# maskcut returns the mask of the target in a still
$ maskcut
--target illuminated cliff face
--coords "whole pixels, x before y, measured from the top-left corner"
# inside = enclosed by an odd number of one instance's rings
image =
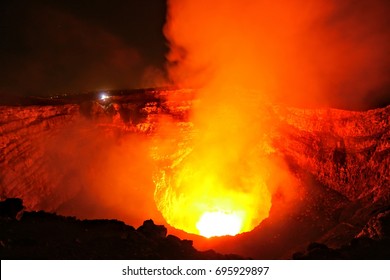
[[[188,119],[193,96],[186,91],[154,92],[155,100],[137,100],[125,97],[117,97],[104,104],[94,101],[81,105],[11,107],[1,107],[1,163],[1,197],[21,197],[29,209],[38,210],[42,209],[80,217],[115,217],[136,225],[148,218],[167,223],[174,227],[205,236],[231,235],[251,230],[258,225],[276,208],[280,217],[290,213],[281,207],[287,196],[300,190],[295,185],[306,184],[303,174],[308,174],[346,200],[368,207],[368,202],[378,205],[386,204],[389,200],[388,177],[386,176],[389,164],[389,107],[365,112],[352,112],[328,109],[324,110],[307,110],[268,105],[268,119],[272,121],[274,127],[265,134],[259,134],[241,150],[244,156],[240,159],[219,148],[214,152],[222,158],[219,165],[216,161],[208,162],[210,153],[195,146],[193,138],[203,139],[194,125]],[[190,96],[175,102],[164,98],[168,95]],[[292,171],[270,176],[270,168]],[[339,209],[344,206],[330,199],[330,209]],[[301,192],[294,203],[299,204],[303,195]],[[235,159],[230,166],[225,158]],[[260,117],[266,123],[267,118]]]
[[[149,152],[148,132],[151,128],[151,123],[143,119],[149,107],[144,105],[149,101],[141,100],[116,105],[112,103],[93,99],[79,105],[74,104],[50,106],[1,107],[1,116],[2,122],[0,130],[1,155],[0,188],[2,197],[21,197],[28,210],[42,210],[86,218],[110,217],[124,220],[135,225],[142,224],[146,217],[151,217],[160,222],[153,199],[154,185],[152,179],[153,172],[152,161],[148,156]],[[141,202],[141,204],[132,203],[129,199]]]

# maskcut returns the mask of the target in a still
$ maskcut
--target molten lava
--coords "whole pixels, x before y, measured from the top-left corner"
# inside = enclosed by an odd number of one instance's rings
[[[154,181],[156,185],[155,198],[158,210],[161,212],[167,223],[174,227],[190,233],[198,234],[207,237],[215,236],[232,235],[250,231],[268,216],[271,205],[271,195],[267,182],[272,164],[268,159],[271,151],[257,144],[251,143],[251,137],[243,137],[245,129],[241,125],[231,126],[230,122],[226,123],[220,121],[227,119],[216,113],[218,117],[209,119],[209,127],[198,126],[197,130],[192,126],[183,127],[181,123],[172,124],[162,133],[157,133],[158,137],[166,136],[165,143],[161,138],[157,139],[154,157],[158,164],[158,170],[155,175]],[[250,134],[260,140],[259,136],[255,131]],[[233,120],[231,113],[229,120]]]
[[[323,106],[343,96],[351,96],[350,102],[383,84],[389,63],[389,33],[373,32],[368,30],[382,30],[387,17],[379,5],[356,4],[350,0],[347,5],[339,5],[332,1],[321,0],[314,3],[301,0],[297,1],[179,0],[169,0],[167,20],[164,33],[169,43],[170,50],[167,56],[169,77],[173,84],[179,87],[197,88],[197,97],[188,121],[193,127],[185,127],[184,123],[162,120],[154,158],[159,164],[154,180],[156,185],[154,198],[158,209],[170,225],[188,232],[206,236],[233,235],[251,230],[268,217],[272,196],[279,185],[292,187],[292,181],[282,155],[272,151],[274,142],[267,140],[272,138],[284,141],[280,132],[273,133],[277,120],[270,115],[267,104],[279,102],[305,106]],[[361,15],[369,13],[372,17],[382,19],[373,23],[361,24]]]
[[[155,179],[156,187],[155,198],[157,206],[169,224],[184,231],[201,235],[207,237],[229,235],[234,235],[251,230],[267,217],[271,206],[271,196],[262,178],[255,173],[238,167],[230,169],[224,168],[218,171],[221,167],[216,164],[217,168],[212,168],[215,160],[205,159],[205,163],[195,166],[186,162],[174,167],[171,166],[161,170]]]
[[[243,217],[242,217],[236,213],[228,213],[220,211],[215,212],[205,212],[201,217],[196,226],[199,231],[200,235],[207,237],[218,236],[231,235],[235,235],[241,232]]]

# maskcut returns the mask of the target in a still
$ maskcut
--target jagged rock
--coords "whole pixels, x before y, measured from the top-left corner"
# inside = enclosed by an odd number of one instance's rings
[[[151,238],[158,237],[165,238],[167,234],[167,230],[164,226],[160,225],[155,225],[153,221],[152,219],[144,221],[143,225],[142,225],[136,230],[138,231],[144,235]]]
[[[299,253],[294,253],[292,257],[294,259],[310,259],[325,260],[336,259],[340,259],[342,258],[340,254],[336,251],[327,247],[325,244],[321,244],[315,242],[308,245],[306,253],[298,252]]]
[[[390,258],[390,239],[376,240],[364,237],[355,238],[348,244],[336,249],[328,248],[326,245],[317,243],[315,244],[310,244],[305,252],[298,252],[293,254],[292,257],[294,259],[306,260],[310,259],[325,260],[338,260],[342,259],[363,260],[385,259],[386,260]]]
[[[379,213],[370,220],[360,233],[347,244],[337,248],[329,248],[327,245],[316,242],[309,244],[305,252],[297,252],[292,255],[292,259],[389,259],[390,255],[390,215],[390,211],[386,209],[386,211]]]
[[[24,208],[22,200],[18,198],[9,198],[4,201],[0,201],[0,217],[12,218],[13,219],[20,218],[21,216],[21,212],[22,212]]]
[[[382,212],[371,218],[367,224],[362,230],[356,237],[358,238],[365,237],[370,238],[374,240],[379,240],[383,239],[390,238],[390,210],[389,210]]]
[[[240,259],[240,256],[227,256],[209,251],[205,252],[197,251],[189,240],[181,240],[173,235],[166,236],[166,230],[164,226],[155,225],[151,220],[145,221],[143,225],[137,230],[120,221],[114,220],[79,220],[73,217],[66,217],[42,211],[32,212],[27,211],[19,221],[10,219],[0,219],[0,259],[7,259],[228,259]]]

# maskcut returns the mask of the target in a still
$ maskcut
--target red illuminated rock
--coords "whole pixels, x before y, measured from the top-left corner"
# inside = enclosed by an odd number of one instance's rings
[[[314,110],[294,109],[290,108],[282,110],[276,110],[275,114],[279,116],[283,129],[282,137],[287,137],[288,141],[284,141],[280,138],[275,140],[275,146],[294,164],[314,175],[317,180],[353,201],[359,199],[366,198],[374,202],[384,200],[388,201],[390,197],[389,178],[390,154],[390,106],[385,108],[360,112],[352,112],[333,109]]]
[[[379,210],[388,207],[390,203],[389,171],[390,167],[390,107],[360,112],[355,112],[332,109],[301,109],[278,106],[267,106],[268,116],[274,127],[267,136],[276,154],[283,158],[302,186],[300,190],[305,196],[295,211],[280,214],[275,212],[277,201],[275,196],[270,217],[251,233],[214,245],[219,250],[230,249],[237,253],[257,258],[280,258],[301,249],[311,242],[320,242],[332,249],[347,243],[354,237],[363,235],[370,238],[380,237],[377,215]],[[78,205],[80,214],[94,217],[94,213],[88,212],[91,207],[125,207],[136,202],[114,189],[110,190],[115,196],[109,201],[101,198],[101,188],[110,188],[109,179],[98,190],[98,195],[93,196],[95,189],[90,188],[92,178],[105,179],[103,161],[111,164],[118,161],[110,159],[110,150],[124,145],[125,138],[136,134],[150,141],[158,131],[159,119],[163,116],[175,120],[183,133],[192,129],[187,122],[193,96],[192,91],[151,91],[134,94],[112,96],[107,102],[92,98],[79,102],[64,102],[60,105],[50,105],[50,101],[45,100],[46,106],[0,106],[0,195],[2,199],[14,197],[22,198],[28,210],[44,210],[52,212],[67,213],[72,205]],[[239,242],[260,244],[255,253],[245,251]],[[267,252],[261,244],[284,244]],[[136,184],[138,193],[148,193],[147,189]],[[291,233],[299,235],[294,240],[286,241]],[[173,94],[178,96],[167,101],[163,97]],[[280,226],[277,222],[282,218],[286,226]],[[138,149],[139,137],[132,145]],[[136,164],[129,159],[129,166]],[[115,180],[122,180],[120,173]]]

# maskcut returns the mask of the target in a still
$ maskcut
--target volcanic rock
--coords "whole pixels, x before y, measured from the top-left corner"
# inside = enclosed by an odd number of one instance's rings
[[[18,198],[8,198],[4,201],[0,201],[0,217],[7,218],[16,219],[16,218],[21,216],[21,212],[24,208],[22,200]]]
[[[136,230],[144,234],[145,236],[150,237],[158,237],[165,238],[167,234],[167,230],[164,226],[160,225],[158,226],[154,224],[153,220],[148,220],[144,221],[143,225]]]
[[[357,236],[357,238],[360,238],[365,237],[370,238],[374,240],[380,240],[389,239],[390,237],[390,210],[389,210],[382,212],[371,218],[362,230]]]
[[[19,248],[12,255],[8,249],[9,258],[34,257],[28,246],[46,246],[38,235],[45,233],[50,249],[56,244],[64,250],[61,256],[44,249],[41,258],[104,258],[113,257],[132,258],[117,245],[128,242],[135,246],[133,258],[202,258],[210,255],[197,255],[189,241],[179,240],[167,234],[166,230],[147,220],[137,231],[117,222],[82,222],[73,218],[51,216],[40,211],[63,213],[74,205],[82,206],[77,215],[90,212],[90,197],[84,194],[93,195],[88,175],[104,172],[97,163],[110,157],[105,152],[110,144],[120,146],[125,136],[140,135],[149,141],[158,130],[158,121],[162,117],[174,120],[179,128],[191,137],[191,127],[188,118],[194,95],[191,90],[151,90],[139,92],[113,92],[107,101],[99,101],[96,94],[50,99],[37,99],[11,106],[0,106],[0,199],[20,197],[30,214],[24,214],[21,221],[1,220],[8,235],[0,238],[7,248]],[[270,216],[251,232],[234,237],[213,240],[213,249],[226,253],[232,252],[254,258],[290,258],[294,252],[302,251],[294,258],[380,258],[389,256],[383,253],[385,249],[389,251],[388,208],[390,204],[390,106],[366,111],[356,112],[333,109],[301,109],[269,104],[264,106],[272,126],[265,137],[269,140],[275,155],[283,159],[299,183],[298,198],[293,207],[280,212],[288,202],[279,192],[274,195]],[[68,225],[73,239],[52,240],[55,235],[49,235],[50,229],[63,227],[61,221]],[[105,229],[101,231],[112,239],[107,244],[95,235],[94,228]],[[121,198],[106,204],[127,207],[131,198]],[[161,252],[171,246],[178,249],[172,256]],[[116,248],[117,254],[105,255],[104,250],[110,251],[109,247]],[[6,217],[15,217],[16,211],[5,210]],[[136,186],[139,194],[147,191],[140,186]],[[80,228],[88,230],[82,235],[76,234]],[[78,247],[91,248],[90,254]],[[43,228],[31,227],[38,222]],[[181,151],[175,150],[176,154],[185,154],[185,150]],[[25,225],[29,230],[22,236]],[[67,251],[65,243],[73,249]],[[167,95],[179,97],[166,99]]]
[[[193,247],[191,242],[170,235],[166,237],[166,227],[153,224],[152,220],[145,221],[144,225],[137,230],[120,221],[114,220],[79,220],[73,217],[66,217],[42,211],[36,212],[27,211],[19,221],[0,217],[0,240],[2,245],[0,249],[0,259],[7,259],[126,259],[240,259],[239,256],[219,254],[213,251],[200,252]],[[13,200],[7,200],[7,205]]]
[[[325,244],[313,243],[308,246],[307,250],[303,254],[302,252],[294,253],[292,257],[293,259],[308,260],[310,259],[325,260],[387,260],[390,258],[390,254],[388,249],[390,245],[390,242],[388,238],[383,240],[375,240],[368,238],[355,238],[348,244],[336,249],[328,248]]]

